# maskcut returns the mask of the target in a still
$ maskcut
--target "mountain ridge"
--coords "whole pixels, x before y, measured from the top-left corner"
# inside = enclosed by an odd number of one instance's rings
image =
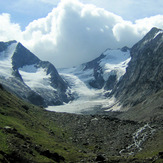
[[[132,55],[122,55],[123,57],[118,60],[114,60],[119,54],[109,50],[95,63],[98,68],[90,69],[88,64],[85,70],[83,65],[80,67],[61,71],[68,75],[59,73],[64,82],[70,81],[68,86],[65,84],[66,90],[72,91],[77,81],[78,87],[75,91],[85,97],[92,97],[88,101],[92,104],[91,99],[95,92],[96,97],[103,95],[99,90],[103,92],[104,85],[98,89],[91,91],[89,81],[95,81],[94,71],[101,76],[106,81],[110,82],[108,77],[116,74],[116,82],[113,82],[113,86],[105,90],[110,96],[114,96],[116,100],[112,103],[104,108],[98,103],[92,105],[94,110],[98,104],[97,112],[88,115],[82,114],[72,114],[51,112],[28,103],[9,93],[6,89],[12,88],[16,87],[19,94],[27,91],[30,95],[30,101],[38,101],[44,103],[44,98],[38,94],[34,94],[29,87],[41,92],[38,86],[44,87],[46,84],[46,91],[51,89],[51,85],[50,80],[55,80],[55,78],[49,79],[52,72],[55,75],[55,67],[49,63],[37,60],[29,64],[25,62],[22,66],[16,66],[12,70],[11,57],[6,60],[5,57],[10,55],[15,45],[6,52],[6,48],[15,42],[0,43],[0,113],[0,161],[5,162],[92,162],[113,162],[126,163],[163,162],[163,141],[162,137],[163,133],[163,59],[163,32],[154,28],[139,42],[131,49]],[[105,111],[113,108],[108,106],[119,104],[120,111],[116,112]],[[122,73],[118,74],[116,68],[119,64],[122,69]],[[76,109],[81,106],[86,99],[84,97],[81,105],[75,106]],[[109,103],[109,97],[105,97],[104,101]],[[115,64],[110,68],[110,61]],[[69,103],[71,109],[73,103]],[[12,72],[16,73],[14,78]],[[122,112],[125,107],[127,111]],[[59,85],[55,84],[54,88]],[[74,101],[78,102],[76,98]],[[83,89],[81,90],[81,84]]]
[[[33,104],[46,106],[49,105],[59,105],[64,103],[62,102],[68,102],[72,97],[70,93],[66,92],[68,88],[68,84],[61,78],[56,69],[50,62],[46,61],[42,61],[27,49],[20,43],[15,41],[11,41],[6,43],[1,42],[0,48],[1,50],[0,57],[2,63],[1,68],[3,71],[0,78],[0,82],[4,85],[10,90],[15,93],[20,97],[29,101],[33,103]],[[45,91],[48,90],[49,92]]]
[[[119,108],[120,113],[117,117],[124,119],[128,119],[142,121],[152,121],[155,119],[162,119],[162,110],[161,110],[163,103],[162,95],[163,85],[163,56],[162,58],[163,50],[163,30],[155,28],[152,28],[146,36],[131,48],[131,60],[128,65],[126,72],[120,81],[115,86],[113,90],[109,95],[109,97],[115,97],[116,101],[108,110],[114,109],[114,107]]]
[[[144,90],[144,95],[152,94],[153,91],[153,93],[158,91],[158,90],[163,88],[162,77],[163,75],[162,70],[162,66],[163,60],[162,62],[163,42],[163,33],[161,29],[153,28],[152,28],[146,36],[131,48],[131,60],[128,65],[126,72],[122,78],[122,79],[117,85],[113,91],[112,93],[117,97],[119,97],[123,99],[120,101],[124,100],[122,96],[126,97],[127,93],[132,92],[134,89],[133,95],[137,92],[143,93]],[[145,81],[142,80],[147,80]],[[144,89],[142,88],[145,87]]]

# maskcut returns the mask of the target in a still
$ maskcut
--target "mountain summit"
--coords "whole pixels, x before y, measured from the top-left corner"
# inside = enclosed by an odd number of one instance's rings
[[[162,58],[163,52],[163,33],[162,29],[152,28],[150,32],[141,40],[131,48],[131,60],[128,65],[128,67],[125,74],[122,79],[115,88],[116,89],[112,92],[115,92],[115,96],[119,98],[123,103],[125,105],[129,104],[131,105],[135,105],[140,102],[144,100],[147,95],[152,95],[150,94],[155,93],[162,89],[163,89],[163,56]]]
[[[130,111],[128,112],[128,116],[132,115],[137,116],[140,118],[146,118],[150,119],[150,117],[155,115],[155,119],[160,113],[160,106],[162,106],[163,78],[163,30],[155,28],[152,28],[146,36],[131,48],[131,60],[128,65],[126,72],[122,78],[119,82],[114,88],[111,94],[112,96],[116,97],[117,101],[121,107],[122,110],[127,108],[128,110],[130,107]],[[125,116],[127,117],[127,113]]]
[[[9,42],[0,42],[0,82],[10,90],[20,97],[29,101],[34,104],[39,105],[47,106],[48,105],[59,105],[64,103],[62,102],[67,102],[71,99],[71,95],[67,92],[68,87],[67,83],[61,78],[56,69],[51,63],[46,61],[42,61],[22,45],[22,44],[15,41],[11,41]]]

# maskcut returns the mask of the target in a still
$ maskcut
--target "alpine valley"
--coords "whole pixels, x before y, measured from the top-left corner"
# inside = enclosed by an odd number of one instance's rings
[[[125,47],[118,49],[107,49],[97,58],[89,62],[70,68],[57,69],[50,62],[42,61],[17,41],[0,42],[0,140],[0,161],[5,163],[12,162],[48,163],[53,162],[106,162],[110,163],[115,162],[133,163],[144,162],[159,163],[163,162],[163,29],[152,28],[142,39],[131,48]]]

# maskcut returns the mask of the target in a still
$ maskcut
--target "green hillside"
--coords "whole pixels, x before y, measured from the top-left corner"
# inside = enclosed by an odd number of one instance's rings
[[[163,137],[162,122],[160,121],[150,125],[155,129],[154,134],[149,136],[147,140],[142,147],[143,150],[139,151],[132,156],[126,155],[120,155],[119,151],[132,143],[132,133],[145,124],[132,121],[121,120],[102,115],[79,115],[59,113],[50,112],[46,111],[42,108],[35,106],[25,102],[8,92],[0,84],[0,162],[5,163],[15,162],[20,163],[41,163],[64,162],[70,162],[74,163],[81,162],[133,162],[163,162]]]
[[[46,116],[46,112],[43,109],[27,103],[19,99],[13,95],[5,91],[1,85],[0,94],[0,161],[5,162],[11,162],[15,161],[20,162],[55,162],[72,161],[76,162],[80,157],[88,157],[83,154],[78,152],[79,150],[68,141],[66,133],[64,132],[64,128],[58,127],[54,122],[49,120],[50,119]]]

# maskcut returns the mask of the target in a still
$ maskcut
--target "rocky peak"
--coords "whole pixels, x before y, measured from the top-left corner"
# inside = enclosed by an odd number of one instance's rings
[[[126,46],[122,47],[121,50],[123,52],[128,52],[126,51],[130,50],[130,48]]]
[[[162,58],[163,52],[163,33],[162,29],[152,28],[146,36],[131,48],[131,60],[129,63],[126,73],[122,78],[122,79],[116,86],[112,92],[117,98],[124,106],[127,105],[133,106],[141,102],[146,99],[146,97],[162,89],[163,89],[163,56]]]
[[[35,104],[46,106],[49,105],[56,105],[63,104],[63,102],[67,102],[72,99],[71,94],[67,92],[68,86],[68,85],[61,77],[58,73],[55,67],[51,63],[46,61],[42,61],[20,43],[18,43],[15,41],[11,41],[9,42],[0,42],[0,58],[1,64],[0,68],[1,68],[5,71],[0,71],[3,72],[0,77],[0,82],[7,86],[12,92],[13,92],[21,97],[21,98],[26,99],[31,102]],[[42,101],[41,103],[39,102]]]
[[[30,65],[38,63],[41,60],[37,59],[39,58],[37,57],[27,49],[20,43],[18,43],[16,47],[15,51],[12,57],[12,62],[13,68],[14,70],[24,66],[26,65]]]
[[[137,55],[139,55],[143,54],[143,50],[147,49],[151,49],[151,50],[156,47],[157,47],[156,45],[158,41],[158,45],[160,42],[161,39],[162,41],[163,37],[162,39],[163,30],[159,29],[158,29],[154,27],[155,28],[153,28],[144,36],[142,40],[141,40],[132,47],[131,52],[131,56],[134,57]]]

